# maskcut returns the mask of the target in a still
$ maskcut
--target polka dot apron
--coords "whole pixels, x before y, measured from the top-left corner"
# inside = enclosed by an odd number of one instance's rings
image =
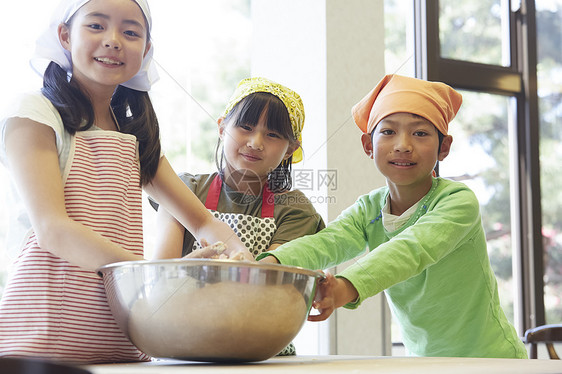
[[[217,209],[223,181],[218,173],[213,180],[210,186],[205,203],[206,208],[210,210],[213,215],[230,226],[253,255],[255,257],[264,252],[269,248],[271,240],[277,228],[275,222],[274,215],[274,207],[275,195],[265,184],[262,194],[262,200],[261,217],[257,217],[245,214],[227,213],[218,212]],[[291,343],[277,355],[281,356],[296,355],[295,346]],[[200,248],[199,244],[195,241],[194,249]]]
[[[218,212],[217,208],[222,188],[222,178],[217,174],[214,178],[210,186],[205,203],[206,208],[210,210],[213,215],[230,226],[253,255],[255,257],[268,249],[273,236],[276,230],[275,220],[273,216],[274,208],[274,195],[266,185],[263,190],[262,197],[262,202],[261,217],[256,217],[248,214],[228,213]],[[200,248],[199,243],[195,242],[193,250]]]

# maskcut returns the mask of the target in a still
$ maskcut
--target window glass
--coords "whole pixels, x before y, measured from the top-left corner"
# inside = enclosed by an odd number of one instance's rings
[[[415,72],[414,45],[414,25],[413,2],[400,0],[385,0],[384,4],[385,22],[385,73],[390,75],[394,73],[407,76],[414,76]]]
[[[439,33],[441,53],[441,57],[451,59],[505,66],[509,66],[508,31],[508,1],[502,0],[463,1],[455,0],[439,0]]]
[[[562,195],[559,187],[562,183],[562,134],[560,130],[562,123],[562,53],[560,46],[562,42],[562,0],[536,0],[537,43],[538,63],[537,67],[539,107],[541,187],[542,230],[544,250],[544,295],[546,324],[562,323]]]

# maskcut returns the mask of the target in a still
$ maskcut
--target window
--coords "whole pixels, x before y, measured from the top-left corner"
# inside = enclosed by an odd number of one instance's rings
[[[508,1],[498,0],[465,1],[445,0],[439,0],[439,34],[441,57],[450,59],[466,61],[503,66],[509,66],[509,39],[505,37],[509,31],[509,17],[505,7]]]

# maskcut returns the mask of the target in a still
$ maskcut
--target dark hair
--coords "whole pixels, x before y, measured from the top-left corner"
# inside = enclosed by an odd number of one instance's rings
[[[161,150],[158,120],[148,93],[132,89],[119,85],[114,92],[110,104],[118,124],[119,131],[136,136],[139,146],[139,156],[141,173],[140,178],[141,186],[149,183],[155,176],[159,163]],[[61,116],[65,130],[73,135],[78,131],[84,131],[90,129],[94,123],[94,111],[89,97],[80,89],[79,85],[68,79],[67,72],[54,62],[50,62],[44,74],[42,94],[50,100]],[[65,24],[70,30],[74,15]],[[146,41],[151,41],[150,32],[147,27]],[[148,21],[143,13],[144,24],[148,25]]]
[[[437,153],[439,153],[445,136],[444,135],[435,125],[433,125],[436,130],[438,134],[438,148]],[[417,118],[424,119],[426,118],[422,116],[414,113],[408,113]],[[375,129],[373,129],[371,133],[371,141],[372,141],[374,134]]]
[[[141,175],[140,179],[141,185],[145,185],[153,179],[159,163],[160,153],[159,124],[148,93],[135,90],[119,85],[113,95],[111,105],[121,132],[136,136],[139,143],[139,156],[141,168]],[[94,114],[92,105],[88,96],[80,89],[78,85],[68,81],[66,71],[52,61],[48,66],[44,74],[42,94],[50,100],[61,116],[66,131],[73,135],[78,131],[84,131],[90,129],[94,122]]]
[[[445,136],[444,135],[441,131],[437,130],[438,132],[438,153],[440,153],[441,147]]]
[[[120,132],[136,136],[139,146],[139,156],[141,173],[140,178],[141,186],[150,183],[156,173],[160,159],[160,129],[154,108],[147,92],[135,90],[119,85],[113,94],[110,104],[118,124]],[[51,61],[48,66],[43,77],[43,87],[41,91],[46,98],[50,100],[61,116],[65,130],[73,135],[78,131],[86,131],[94,125],[94,109],[89,97],[81,90],[79,85],[68,79],[66,71],[57,64]],[[70,29],[74,14],[65,25]],[[150,41],[150,32],[147,28],[146,40]],[[148,25],[148,21],[143,13],[144,22]]]
[[[244,125],[256,126],[264,110],[267,110],[267,128],[276,132],[293,144],[297,141],[294,135],[288,111],[283,102],[279,98],[272,94],[265,92],[255,92],[245,97],[232,108],[225,118],[225,122],[229,122],[233,121],[233,125],[237,127]],[[268,175],[268,186],[272,192],[277,193],[290,190],[292,186],[292,155],[288,159],[284,160],[273,170]],[[219,139],[216,149],[215,155],[215,159],[218,170],[222,173],[223,169],[224,152],[221,147],[221,140]]]

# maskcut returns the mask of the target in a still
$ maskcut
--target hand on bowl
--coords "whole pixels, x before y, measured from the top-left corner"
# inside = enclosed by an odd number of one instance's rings
[[[325,277],[319,279],[312,307],[317,310],[318,310],[319,314],[309,314],[308,321],[313,321],[317,322],[326,320],[333,312],[334,310],[351,302],[356,302],[359,297],[359,295],[356,289],[350,281],[342,277],[338,277],[326,272]]]

